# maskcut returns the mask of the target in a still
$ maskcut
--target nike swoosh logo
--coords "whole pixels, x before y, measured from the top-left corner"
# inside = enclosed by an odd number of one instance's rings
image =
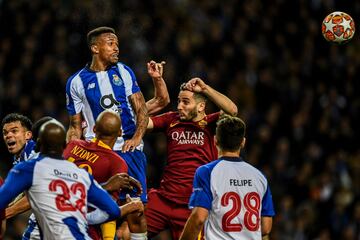
[[[170,128],[173,127],[179,123],[180,122],[174,122],[169,124],[171,125],[169,126]]]

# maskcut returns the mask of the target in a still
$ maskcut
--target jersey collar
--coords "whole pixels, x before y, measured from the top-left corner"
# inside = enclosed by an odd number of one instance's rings
[[[231,157],[223,156],[218,159],[228,161],[235,162],[240,162],[245,161],[240,157]]]
[[[97,145],[106,149],[113,150],[109,147],[111,146],[109,146],[102,141],[97,139],[98,138],[94,138],[90,141],[96,143],[97,143]]]

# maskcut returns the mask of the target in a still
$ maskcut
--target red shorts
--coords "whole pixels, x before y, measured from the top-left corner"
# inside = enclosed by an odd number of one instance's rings
[[[173,240],[179,239],[184,227],[187,220],[191,213],[191,211],[187,205],[183,205],[175,203],[161,196],[157,190],[153,189],[148,192],[148,202],[145,211],[146,218],[147,224],[147,230],[149,238],[151,238],[155,236],[162,231],[166,229],[170,229]]]

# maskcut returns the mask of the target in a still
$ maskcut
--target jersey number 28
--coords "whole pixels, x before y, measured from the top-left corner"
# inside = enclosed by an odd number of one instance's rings
[[[258,231],[260,224],[260,198],[259,194],[255,192],[251,192],[247,193],[242,202],[239,195],[235,192],[226,192],[221,199],[221,205],[225,207],[229,205],[230,201],[232,201],[232,208],[223,215],[222,220],[222,227],[223,231],[228,232],[238,232],[242,231],[243,227],[241,223],[230,223],[239,214],[241,210],[241,205],[243,201],[243,203],[245,208],[244,219],[243,221],[246,228],[250,231]]]

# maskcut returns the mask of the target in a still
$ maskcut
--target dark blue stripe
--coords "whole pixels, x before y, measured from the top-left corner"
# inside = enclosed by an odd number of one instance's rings
[[[66,93],[69,101],[66,107],[67,107],[67,110],[70,115],[75,115],[76,113],[73,99],[72,98],[70,88],[71,90],[71,84],[73,80],[81,70],[78,72],[77,72],[73,75],[67,80],[66,89]]]
[[[62,220],[66,226],[67,225],[71,233],[74,237],[77,240],[85,240],[85,237],[83,233],[81,233],[81,232],[78,225],[77,224],[77,219],[74,217],[68,217]]]
[[[36,222],[35,222],[30,219],[29,218],[28,225],[28,226],[22,237],[23,240],[29,240],[32,232],[33,232],[34,229],[36,225]]]
[[[98,115],[104,110],[101,106],[100,104],[101,94],[96,74],[96,72],[90,71],[86,70],[80,73],[80,78],[82,82],[84,88],[84,92],[88,103],[92,112],[94,120],[95,121]],[[88,89],[89,84],[95,84],[95,87]]]

